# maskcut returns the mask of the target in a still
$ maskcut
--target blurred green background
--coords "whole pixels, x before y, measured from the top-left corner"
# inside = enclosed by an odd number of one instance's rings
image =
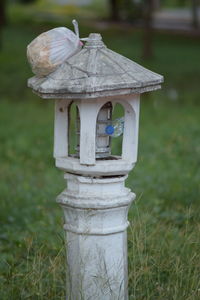
[[[138,163],[127,180],[127,184],[137,195],[137,201],[131,206],[129,217],[131,225],[129,229],[129,300],[186,300],[200,299],[200,173],[200,49],[198,9],[196,1],[157,1],[152,8],[151,1],[73,1],[42,0],[38,1],[1,1],[0,8],[1,43],[0,54],[0,234],[0,300],[21,299],[65,299],[65,257],[62,210],[55,202],[56,196],[66,187],[61,172],[55,168],[52,155],[53,135],[54,101],[40,99],[27,88],[27,79],[33,75],[26,59],[26,45],[42,32],[58,26],[66,26],[72,29],[71,20],[75,18],[79,21],[81,37],[86,37],[91,32],[100,32],[107,46],[117,52],[164,76],[165,80],[162,90],[142,95]],[[119,147],[116,140],[115,148]]]

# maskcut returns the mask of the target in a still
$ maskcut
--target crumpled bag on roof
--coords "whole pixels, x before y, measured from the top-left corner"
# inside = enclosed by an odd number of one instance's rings
[[[41,34],[30,43],[27,47],[27,57],[30,64],[32,68],[33,73],[39,76],[46,76],[52,72],[60,65],[70,57],[80,51],[82,47],[82,43],[79,38],[79,36],[72,31],[64,27],[59,27],[48,31]]]

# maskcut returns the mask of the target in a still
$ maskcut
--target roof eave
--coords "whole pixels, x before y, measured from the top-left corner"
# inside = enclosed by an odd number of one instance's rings
[[[161,84],[159,83],[157,84],[151,85],[143,87],[129,88],[125,88],[110,90],[106,90],[93,92],[79,93],[45,93],[38,90],[33,89],[33,92],[39,96],[44,99],[91,99],[107,97],[120,96],[124,96],[134,94],[139,94],[143,93],[157,90],[161,88]]]

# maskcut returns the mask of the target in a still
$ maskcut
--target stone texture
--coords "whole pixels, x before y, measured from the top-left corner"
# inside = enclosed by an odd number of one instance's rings
[[[127,216],[129,207],[136,196],[129,189],[125,188],[124,183],[126,176],[111,178],[94,178],[65,174],[67,181],[68,188],[59,195],[57,199],[58,203],[62,206],[65,216],[65,222],[64,229],[66,230],[68,275],[67,280],[67,300],[89,300],[93,299],[98,300],[128,300],[127,286],[128,282],[127,271],[127,236],[126,229],[128,225]]]

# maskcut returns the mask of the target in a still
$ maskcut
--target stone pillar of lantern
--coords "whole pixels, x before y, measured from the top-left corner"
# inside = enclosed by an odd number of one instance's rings
[[[67,284],[67,299],[90,299],[103,300],[128,299],[127,255],[127,235],[126,230],[128,225],[127,218],[128,209],[135,196],[130,190],[124,187],[125,176],[106,178],[97,178],[74,175],[66,173],[65,178],[68,184],[68,188],[58,196],[57,200],[61,205],[64,210],[65,220],[64,228],[66,231],[67,255]]]
[[[127,245],[127,229],[128,223],[127,218],[128,210],[135,196],[125,185],[125,180],[137,161],[139,117],[139,102],[141,93],[158,89],[163,81],[163,77],[144,68],[124,57],[108,49],[104,44],[99,34],[90,34],[87,42],[82,50],[70,58],[51,74],[43,78],[35,76],[29,80],[28,84],[40,97],[48,99],[56,99],[54,145],[54,155],[57,167],[65,172],[64,176],[67,181],[67,188],[57,197],[57,201],[64,209],[67,255],[67,300],[128,300]],[[101,108],[109,107],[110,103],[114,105],[119,102],[124,108],[124,129],[121,155],[117,157],[110,154],[106,138],[97,136],[97,126],[102,118],[105,123],[105,111],[101,113]],[[72,100],[77,106],[80,119],[80,138],[77,156],[70,155],[68,148],[69,123],[70,107]],[[102,149],[97,149],[97,139]],[[105,150],[102,157],[101,152],[105,146]]]

